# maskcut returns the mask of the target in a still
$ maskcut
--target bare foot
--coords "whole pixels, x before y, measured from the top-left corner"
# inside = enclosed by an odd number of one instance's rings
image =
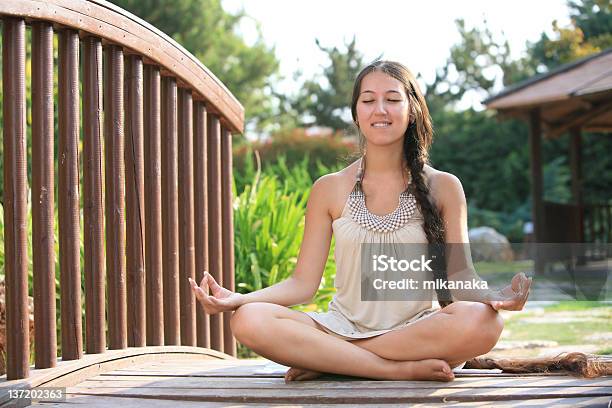
[[[446,382],[453,381],[455,377],[449,364],[445,360],[431,359],[416,361],[402,361],[395,362],[396,366],[394,372],[389,380],[418,380],[439,381]],[[320,377],[324,373],[293,367],[292,367],[285,373],[285,382],[288,383],[292,381],[305,381],[314,379]]]
[[[448,382],[454,380],[454,375],[450,366],[446,361],[437,359],[425,359],[427,360],[397,362],[398,366],[398,370],[394,374],[392,379],[397,380],[418,380],[441,381]]]
[[[320,372],[314,371],[293,367],[291,367],[286,373],[284,378],[286,383],[293,381],[304,381],[311,380],[317,378],[323,374]]]

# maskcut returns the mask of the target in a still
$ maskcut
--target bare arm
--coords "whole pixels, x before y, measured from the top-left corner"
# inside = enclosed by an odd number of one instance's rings
[[[295,270],[292,276],[285,280],[274,285],[243,295],[232,292],[217,285],[209,274],[206,274],[199,288],[193,281],[191,284],[195,294],[207,313],[212,314],[223,311],[234,310],[242,304],[257,302],[273,303],[285,306],[289,306],[308,302],[312,299],[319,287],[329,252],[332,233],[332,222],[328,206],[330,193],[333,189],[331,176],[325,176],[315,182],[312,188],[306,209],[304,233]],[[212,296],[208,295],[209,286],[212,292]]]
[[[460,180],[455,176],[448,173],[440,172],[432,178],[431,192],[441,212],[445,228],[445,242],[452,245],[447,245],[447,269],[449,280],[464,281],[472,280],[483,281],[477,274],[473,265],[471,257],[467,224],[467,205],[465,195]],[[512,283],[501,291],[487,290],[473,290],[469,291],[455,290],[450,291],[457,300],[474,300],[489,304],[496,309],[521,310],[528,297],[531,279],[522,274],[518,274],[512,279]]]

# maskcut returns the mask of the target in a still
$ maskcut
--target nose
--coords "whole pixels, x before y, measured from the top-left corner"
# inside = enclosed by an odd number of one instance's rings
[[[375,106],[375,113],[378,114],[385,114],[387,113],[386,110],[384,99],[382,100],[376,101]]]

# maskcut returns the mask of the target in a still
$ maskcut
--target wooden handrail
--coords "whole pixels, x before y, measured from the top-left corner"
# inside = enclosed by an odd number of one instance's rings
[[[87,1],[83,0],[21,0],[17,1],[4,0],[0,2],[0,14],[4,15],[52,22],[84,32],[121,46],[150,60],[145,62],[155,63],[180,80],[179,85],[195,90],[194,99],[207,101],[208,112],[219,115],[223,126],[235,133],[242,133],[244,129],[244,108],[219,79],[196,58],[170,37],[148,23],[132,14],[106,1],[100,0]]]
[[[3,26],[3,91],[4,195],[7,346],[7,380],[21,379],[29,376],[27,224],[27,188],[25,30],[32,26],[32,190],[34,302],[36,368],[55,367],[60,344],[63,360],[82,359],[83,353],[92,354],[130,347],[196,345],[235,355],[236,345],[229,326],[229,314],[207,317],[196,305],[186,278],[201,279],[205,269],[229,289],[234,289],[231,146],[232,132],[243,131],[244,111],[241,105],[209,70],[177,43],[155,28],[120,8],[101,0],[22,0],[15,2],[0,0],[0,16]],[[61,343],[57,344],[55,320],[55,258],[60,259]],[[58,99],[53,97],[53,31],[58,33]],[[57,182],[59,253],[54,253],[54,183]],[[58,134],[53,134],[53,104],[57,104]],[[82,274],[85,281],[83,321],[81,283]],[[83,219],[83,261],[81,257],[81,210]],[[57,180],[53,170],[55,154],[58,158]],[[85,325],[85,342],[82,335],[82,321]],[[54,138],[60,150],[54,153]],[[81,129],[80,97],[83,108]],[[79,92],[82,77],[82,97]]]

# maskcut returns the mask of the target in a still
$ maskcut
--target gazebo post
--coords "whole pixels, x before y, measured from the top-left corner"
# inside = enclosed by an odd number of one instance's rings
[[[535,244],[543,242],[545,225],[544,221],[543,200],[543,178],[541,152],[541,137],[542,139],[540,112],[540,108],[535,108],[529,111],[529,138],[530,158],[531,180],[531,192],[533,204],[532,209]],[[534,267],[536,273],[543,272],[543,258],[537,249],[534,253]]]
[[[583,207],[582,171],[581,133],[581,127],[572,127],[570,130],[570,158],[571,180],[572,198],[577,207],[578,212],[579,234],[579,242],[584,242]]]

